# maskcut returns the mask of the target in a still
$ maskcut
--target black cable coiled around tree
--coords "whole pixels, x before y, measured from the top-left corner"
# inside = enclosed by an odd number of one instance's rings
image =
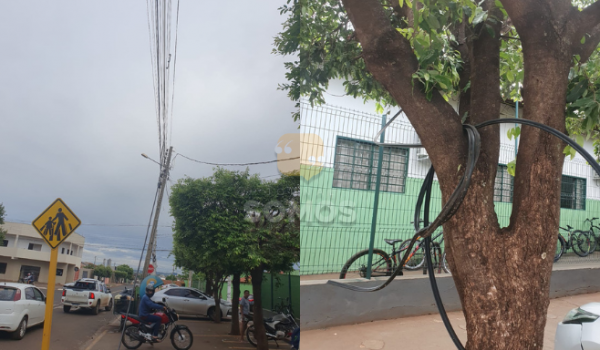
[[[592,167],[600,177],[600,164],[582,147],[566,135],[559,131],[543,124],[525,119],[508,118],[510,119],[497,119],[484,122],[475,126],[469,125],[463,126],[467,134],[468,140],[467,168],[457,187],[443,207],[440,213],[430,225],[429,223],[430,201],[433,182],[434,170],[433,165],[430,169],[421,188],[415,210],[414,222],[416,231],[401,261],[396,269],[387,280],[378,286],[367,288],[359,287],[330,280],[328,283],[347,289],[360,292],[372,292],[380,290],[389,285],[400,272],[405,264],[416,241],[424,237],[425,247],[425,255],[431,286],[439,313],[447,330],[457,349],[465,350],[457,336],[449,320],[443,305],[434,273],[431,255],[431,234],[454,215],[462,203],[470,185],[471,177],[476,165],[480,150],[480,136],[477,129],[497,124],[507,123],[527,125],[543,130],[557,137],[575,149]],[[424,213],[424,228],[419,227],[421,208],[425,200]],[[404,144],[393,144],[386,147],[404,147]],[[399,113],[383,128],[387,128]],[[414,143],[405,146],[415,147]],[[377,144],[386,145],[381,143]]]

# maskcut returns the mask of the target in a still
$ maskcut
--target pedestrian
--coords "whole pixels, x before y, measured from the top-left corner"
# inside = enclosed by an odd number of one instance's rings
[[[243,297],[240,302],[240,314],[241,320],[240,324],[241,332],[241,336],[240,340],[244,342],[244,333],[245,333],[248,321],[249,321],[250,307],[254,302],[249,300],[250,291],[246,290],[245,289]]]
[[[27,275],[24,279],[24,281],[26,284],[30,284],[32,283],[33,275],[32,277],[31,273],[27,273]]]

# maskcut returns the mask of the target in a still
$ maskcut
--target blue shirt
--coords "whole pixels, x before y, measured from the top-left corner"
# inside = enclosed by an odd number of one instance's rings
[[[240,303],[241,307],[242,305],[243,315],[249,315],[250,311],[250,305],[254,303],[252,302],[251,302],[247,299],[244,297],[242,297]]]
[[[152,309],[163,310],[164,306],[154,303],[147,295],[144,295],[141,300],[139,307],[139,315],[140,317],[144,317],[149,315],[152,313]]]

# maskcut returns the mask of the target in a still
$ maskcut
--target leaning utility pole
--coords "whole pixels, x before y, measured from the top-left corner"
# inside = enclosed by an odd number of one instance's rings
[[[161,170],[160,180],[158,185],[160,190],[156,207],[156,212],[154,218],[150,239],[148,243],[148,247],[142,272],[142,281],[148,274],[148,269],[152,255],[155,244],[156,235],[160,211],[164,192],[169,174],[169,170],[171,158],[172,150],[172,145],[169,149],[166,164]],[[163,166],[161,163],[161,167]]]

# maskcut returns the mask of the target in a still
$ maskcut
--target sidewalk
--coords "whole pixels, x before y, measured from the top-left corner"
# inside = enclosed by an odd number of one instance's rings
[[[441,349],[456,349],[449,336],[438,313],[431,315],[385,320],[353,325],[339,326],[326,329],[303,331],[301,343],[303,349],[327,350],[364,349],[370,350],[391,349],[407,349],[418,350]],[[544,350],[553,350],[555,333],[558,324],[570,310],[587,303],[600,301],[600,293],[593,293],[554,299],[550,300],[547,322],[544,337]],[[448,316],[457,334],[464,346],[467,338],[466,325],[462,312],[449,312]]]
[[[178,323],[189,327],[194,337],[193,342],[192,349],[216,349],[220,350],[241,349],[257,349],[250,344],[239,342],[239,336],[234,336],[228,335],[231,325],[231,321],[222,321],[219,325],[207,319],[182,318]],[[118,329],[119,323],[118,318],[105,329],[95,336],[93,340],[84,345],[80,350],[116,350],[119,345],[121,334]],[[155,345],[143,344],[139,349],[170,350],[174,350],[169,337],[162,342]],[[122,344],[120,349],[126,349]]]

